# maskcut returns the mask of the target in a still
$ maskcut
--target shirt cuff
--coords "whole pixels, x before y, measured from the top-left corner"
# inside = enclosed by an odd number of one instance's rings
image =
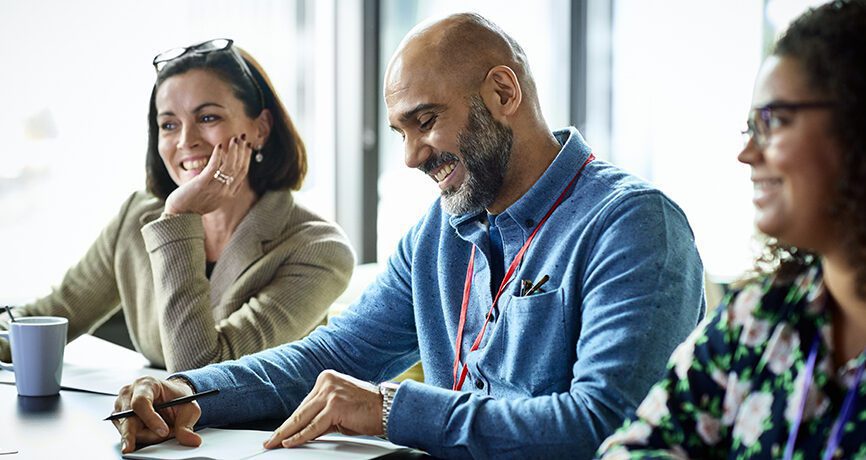
[[[455,404],[455,393],[452,391],[420,383],[411,380],[407,380],[402,382],[394,397],[388,424],[389,440],[396,444],[424,449],[428,446],[437,446],[442,444],[442,430],[446,425],[445,419],[447,414],[451,412],[448,408]]]
[[[231,413],[232,408],[225,406],[229,404],[237,403],[238,399],[229,397],[230,391],[222,391],[235,388],[235,383],[228,373],[214,368],[203,368],[199,369],[171,374],[168,378],[183,378],[199,392],[214,389],[221,389],[220,393],[211,397],[201,399],[197,401],[201,409],[201,416],[196,424],[197,427],[212,426],[219,425],[222,418],[219,414],[225,412]]]

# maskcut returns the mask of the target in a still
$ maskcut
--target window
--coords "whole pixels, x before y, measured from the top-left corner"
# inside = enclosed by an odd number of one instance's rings
[[[270,76],[308,146],[310,172],[298,199],[329,219],[339,218],[357,246],[362,242],[352,227],[364,219],[354,201],[365,157],[359,153],[369,138],[378,138],[378,212],[375,256],[382,262],[392,253],[400,237],[423,215],[439,194],[435,183],[405,166],[400,138],[389,130],[379,83],[374,99],[379,108],[373,133],[362,129],[363,97],[358,75],[362,69],[362,11],[373,0],[212,0],[132,2],[0,1],[0,34],[9,45],[0,47],[0,62],[5,62],[0,117],[0,248],[1,302],[19,303],[46,293],[83,254],[129,193],[143,188],[147,104],[154,77],[151,59],[158,51],[220,36],[230,37],[256,57]],[[707,271],[714,278],[726,282],[751,265],[752,212],[747,168],[736,161],[753,81],[767,44],[814,0],[775,0],[700,4],[685,0],[649,3],[638,0],[540,0],[527,9],[522,2],[438,0],[379,0],[379,64],[374,73],[381,79],[391,55],[406,32],[423,19],[471,9],[489,18],[520,42],[527,53],[548,125],[554,130],[575,122],[570,103],[574,78],[586,78],[586,136],[598,155],[655,183],[681,205],[692,224]],[[573,17],[571,8],[587,8],[586,75],[571,75]]]
[[[439,17],[458,12],[471,11],[481,14],[495,23],[521,44],[528,57],[530,68],[537,83],[542,109],[552,130],[568,126],[569,73],[568,68],[570,45],[569,2],[564,0],[547,0],[534,2],[531,8],[519,7],[505,8],[500,1],[485,0],[468,3],[456,0],[407,2],[400,0],[384,0],[382,4],[381,68],[379,73],[383,76],[389,60],[403,36],[416,24],[429,17]],[[380,97],[380,163],[377,253],[379,262],[386,260],[394,250],[400,238],[429,208],[439,194],[437,186],[421,172],[407,168],[404,163],[401,139],[389,129],[384,104]]]
[[[0,155],[0,277],[3,281],[0,302],[21,303],[46,293],[84,253],[129,194],[144,187],[144,167],[147,131],[146,118],[149,98],[155,75],[150,61],[159,51],[217,37],[229,37],[252,54],[267,71],[308,147],[310,173],[298,199],[327,217],[334,218],[334,108],[333,83],[334,1],[321,0],[267,0],[244,2],[224,0],[177,2],[166,0],[139,2],[45,0],[41,2],[0,2],[0,34],[7,39],[0,49],[0,60],[4,65],[0,138],[5,139]]]
[[[765,2],[694,2],[686,0],[647,2],[639,0],[617,0],[614,7],[612,38],[613,77],[611,156],[613,162],[653,182],[682,207],[692,226],[707,273],[714,281],[729,282],[751,267],[754,254],[752,191],[749,168],[735,160],[742,147],[741,134],[750,105],[753,84],[760,64],[775,36],[808,6],[820,3],[814,0],[776,0]]]

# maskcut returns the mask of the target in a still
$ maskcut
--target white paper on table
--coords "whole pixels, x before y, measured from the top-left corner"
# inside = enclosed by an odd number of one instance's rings
[[[64,365],[61,380],[61,388],[77,390],[109,395],[117,395],[122,386],[131,383],[138,377],[149,376],[164,379],[170,374],[164,370],[146,367],[149,363],[141,354],[91,335],[83,335],[68,344],[64,352]],[[15,383],[14,373],[0,369],[0,383]]]
[[[182,446],[174,439],[155,445],[145,447],[123,457],[127,459],[168,460],[244,460],[253,458],[257,460],[274,459],[295,459],[300,460],[333,459],[344,460],[369,459],[385,455],[404,448],[386,441],[370,437],[349,436],[337,434],[329,434],[295,448],[265,450],[262,445],[272,432],[246,430],[230,430],[211,428],[206,428],[197,432],[202,436],[202,443],[198,448]]]
[[[71,389],[109,395],[118,395],[121,387],[132,382],[139,377],[146,376],[152,376],[162,380],[170,375],[167,371],[153,368],[120,368],[116,369],[83,367],[71,364],[64,364],[61,386],[64,389]]]

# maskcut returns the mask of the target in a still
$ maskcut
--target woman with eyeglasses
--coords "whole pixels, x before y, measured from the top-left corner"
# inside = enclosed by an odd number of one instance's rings
[[[69,341],[86,332],[118,308],[123,308],[133,345],[154,365],[174,372],[235,358],[303,337],[323,320],[330,305],[347,286],[354,264],[353,253],[342,230],[293,200],[292,190],[299,190],[308,167],[304,145],[264,71],[247,53],[233,46],[232,40],[219,39],[162,53],[154,59],[157,74],[150,101],[148,146],[146,159],[147,191],[132,194],[76,267],[69,269],[61,285],[46,297],[14,311],[21,315],[57,315],[69,318]],[[9,360],[8,344],[2,344],[0,354]]]
[[[633,418],[599,447],[601,458],[774,458],[795,459],[866,458],[866,381],[862,378],[866,359],[866,32],[866,0],[833,1],[800,16],[777,42],[772,55],[764,62],[757,78],[747,133],[750,139],[737,158],[751,167],[757,228],[766,236],[767,244],[756,268],[763,273],[732,293],[672,355],[667,376],[650,391]]]

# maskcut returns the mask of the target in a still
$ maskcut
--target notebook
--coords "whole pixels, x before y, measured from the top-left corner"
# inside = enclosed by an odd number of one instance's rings
[[[349,436],[337,434],[329,434],[295,448],[265,450],[262,445],[272,432],[247,430],[230,430],[211,428],[206,428],[197,432],[202,436],[202,444],[198,447],[182,446],[174,439],[155,445],[145,447],[122,457],[128,459],[173,460],[236,460],[297,459],[302,460],[325,459],[347,460],[376,458],[405,448],[377,438],[364,436]]]

